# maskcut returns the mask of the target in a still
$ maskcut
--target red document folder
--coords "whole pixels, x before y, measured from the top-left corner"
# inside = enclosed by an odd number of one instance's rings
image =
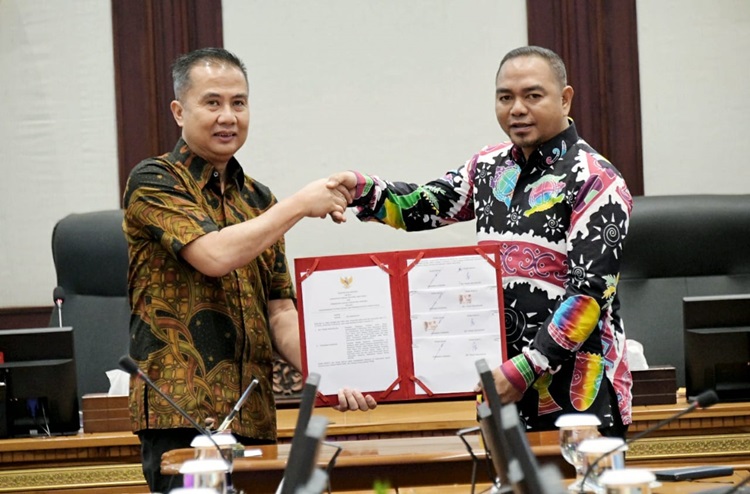
[[[326,379],[372,395],[380,402],[471,396],[478,380],[474,363],[481,357],[497,365],[506,359],[505,334],[501,277],[500,248],[495,243],[473,246],[386,252],[294,259],[302,355],[303,373],[315,372],[322,375],[318,405],[337,403],[336,389],[326,388]],[[363,366],[369,366],[366,354],[374,346],[376,350],[395,345],[395,353],[390,353],[388,358],[373,358],[372,367],[374,376],[361,376]],[[378,302],[369,298],[387,301],[377,313],[382,317],[373,319],[365,316]],[[373,388],[356,380],[358,376],[381,381]],[[321,363],[319,355],[344,355]],[[385,359],[388,372],[375,372]]]

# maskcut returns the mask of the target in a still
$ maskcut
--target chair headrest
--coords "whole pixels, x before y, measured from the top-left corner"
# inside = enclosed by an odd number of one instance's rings
[[[73,294],[108,296],[127,296],[127,279],[128,261],[127,244],[122,228],[123,210],[107,210],[77,214],[71,214],[57,222],[52,235],[52,250],[58,285],[62,286],[68,295]]]

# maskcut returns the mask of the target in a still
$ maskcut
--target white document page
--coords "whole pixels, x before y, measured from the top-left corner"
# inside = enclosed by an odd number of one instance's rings
[[[496,271],[486,259],[479,255],[421,259],[410,271],[408,276],[411,317],[412,347],[415,376],[434,393],[452,393],[471,392],[478,382],[475,361],[484,358],[492,368],[501,364],[502,356],[501,326]],[[417,383],[415,392],[419,395],[427,394]],[[415,261],[407,260],[408,265]]]
[[[389,275],[377,266],[315,271],[301,283],[302,297],[304,301],[304,317],[308,370],[321,374],[319,390],[325,395],[336,394],[341,387],[357,388],[361,391],[378,391],[387,389],[398,377],[397,360]]]

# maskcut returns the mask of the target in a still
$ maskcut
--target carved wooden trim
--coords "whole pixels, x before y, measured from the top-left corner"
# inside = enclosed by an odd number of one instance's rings
[[[0,493],[19,492],[27,492],[31,490],[56,490],[76,488],[93,488],[102,489],[108,487],[146,485],[141,464],[122,465],[90,466],[58,468],[46,468],[0,471]]]
[[[643,439],[630,444],[626,460],[631,461],[654,459],[667,459],[720,457],[725,458],[729,456],[745,456],[750,455],[750,434],[728,434],[706,435]]]

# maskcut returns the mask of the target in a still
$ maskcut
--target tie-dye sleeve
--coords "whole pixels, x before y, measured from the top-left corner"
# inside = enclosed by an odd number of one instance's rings
[[[589,159],[588,164],[591,174],[577,194],[570,220],[567,245],[568,272],[564,295],[535,337],[527,355],[537,370],[553,369],[562,362],[578,354],[590,355],[595,360],[599,360],[613,343],[616,332],[622,329],[613,327],[611,312],[618,282],[623,243],[629,223],[632,199],[622,178],[593,159]]]
[[[389,182],[374,176],[359,174],[355,198],[352,205],[357,207],[358,211],[357,217],[362,221],[376,221],[392,227],[409,231],[418,231],[432,229],[463,221],[474,219],[473,198],[473,176],[475,169],[476,157],[457,169],[446,173],[442,178],[420,185],[403,182]]]

